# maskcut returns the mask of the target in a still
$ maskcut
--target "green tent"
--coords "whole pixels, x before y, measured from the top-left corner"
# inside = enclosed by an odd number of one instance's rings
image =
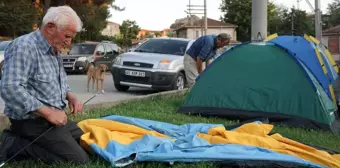
[[[274,42],[267,42],[245,43],[234,47],[220,56],[202,72],[191,89],[184,103],[178,111],[182,113],[193,114],[199,114],[203,116],[222,116],[243,121],[264,118],[268,119],[272,124],[281,124],[290,126],[329,130],[335,132],[339,132],[340,128],[339,119],[337,115],[337,107],[334,98],[334,92],[328,75],[323,73],[323,66],[334,68],[332,65],[320,65],[315,48],[305,44],[310,44],[307,38],[301,37],[290,37],[292,41],[285,41],[291,43],[296,48],[284,48],[284,41]],[[313,51],[315,56],[308,52]],[[304,54],[309,54],[306,58]],[[295,49],[300,51],[293,52]]]

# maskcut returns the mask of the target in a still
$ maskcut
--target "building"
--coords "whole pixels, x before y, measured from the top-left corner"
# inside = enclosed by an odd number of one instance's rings
[[[120,30],[119,26],[121,26],[117,23],[111,22],[112,21],[107,21],[107,25],[105,29],[102,30],[102,35],[111,36],[119,35],[120,34]]]
[[[171,29],[175,32],[176,32],[177,37],[193,39],[195,39],[203,35],[204,35],[205,21],[204,23],[205,20],[198,17],[194,15],[190,17],[184,18],[176,20],[175,23],[170,26]],[[221,33],[225,33],[229,34],[232,38],[232,41],[237,41],[236,26],[235,25],[216,20],[209,18],[207,18],[207,34],[214,34],[216,35]]]
[[[170,29],[156,30],[141,29],[138,34],[137,37],[139,39],[143,40],[145,38],[160,37],[167,37],[167,33],[168,33]]]
[[[340,45],[339,47],[340,33],[340,25],[337,25],[337,26],[324,30],[322,34],[322,43],[326,46],[333,56],[334,60],[336,61],[340,61],[339,51]]]

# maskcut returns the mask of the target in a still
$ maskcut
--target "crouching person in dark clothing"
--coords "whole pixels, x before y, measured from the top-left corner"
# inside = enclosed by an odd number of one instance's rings
[[[11,129],[4,132],[1,138],[2,142],[0,148],[0,163],[6,160],[15,154],[47,130],[52,126],[54,127],[13,159],[17,161],[29,159],[40,160],[48,164],[60,162],[88,163],[89,157],[85,150],[79,144],[79,140],[83,132],[75,123],[68,121],[65,110],[67,103],[72,113],[82,112],[82,103],[72,94],[67,82],[67,77],[63,67],[62,60],[60,53],[61,49],[66,46],[70,46],[72,38],[82,29],[82,23],[80,19],[73,9],[67,6],[61,6],[59,7],[50,7],[43,19],[41,28],[30,33],[17,38],[8,46],[5,52],[4,70],[1,82],[0,89],[1,96],[5,104],[4,112],[11,121]]]

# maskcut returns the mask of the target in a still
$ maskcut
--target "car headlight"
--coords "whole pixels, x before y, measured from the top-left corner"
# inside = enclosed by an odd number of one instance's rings
[[[86,61],[87,58],[85,57],[80,57],[76,60],[78,61],[82,61],[82,62]]]
[[[158,64],[158,69],[169,69],[170,67],[170,65],[172,61],[170,60],[161,60]]]
[[[121,65],[121,56],[120,58],[119,56],[115,58],[113,64],[117,65]]]

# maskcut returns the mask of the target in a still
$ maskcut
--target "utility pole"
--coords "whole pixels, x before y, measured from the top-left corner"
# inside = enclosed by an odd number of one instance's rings
[[[183,12],[187,13],[190,17],[190,20],[193,14],[203,15],[204,17],[204,34],[207,34],[207,17],[206,0],[204,0],[204,5],[191,5],[190,2],[191,4],[190,0],[189,1],[189,5],[187,5],[188,9]],[[197,12],[191,12],[193,11],[199,11]]]
[[[268,0],[252,0],[252,15],[251,34],[251,40],[261,40],[266,38],[267,36],[267,10]]]
[[[321,15],[320,4],[320,0],[316,0],[314,1],[315,3],[315,8],[313,8],[312,4],[308,1],[310,0],[306,0],[306,1],[310,8],[314,11],[315,25],[315,37],[319,40],[321,41],[322,39],[322,26]]]
[[[315,0],[315,34],[316,38],[320,41],[322,40],[322,34],[321,15],[320,4],[320,0]]]
[[[204,0],[204,14],[205,28],[205,35],[207,35],[207,5],[206,0]]]
[[[295,33],[294,26],[294,21],[295,13],[294,6],[291,12],[291,22],[292,26],[291,24],[292,35],[296,34]]]

